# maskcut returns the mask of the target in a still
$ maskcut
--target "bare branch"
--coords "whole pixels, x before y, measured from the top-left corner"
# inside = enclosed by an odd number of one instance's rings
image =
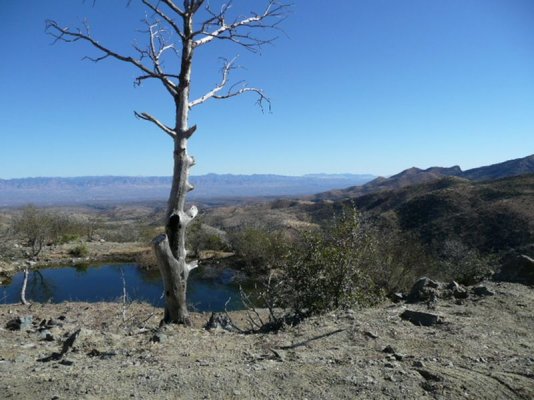
[[[265,94],[263,90],[258,88],[244,86],[239,89],[235,90],[232,89],[228,91],[228,93],[224,95],[214,95],[213,98],[218,100],[225,99],[238,96],[247,93],[251,92],[257,94],[258,98],[257,103],[263,112],[264,109],[264,103],[267,103],[269,112],[271,109],[271,102],[269,98]]]
[[[104,53],[103,56],[97,58],[85,57],[88,59],[95,61],[99,61],[109,57],[117,59],[121,61],[130,63],[140,69],[147,74],[154,74],[151,70],[141,63],[140,61],[128,56],[124,56],[111,50],[97,42],[97,41],[88,34],[85,34],[80,31],[74,32],[69,31],[69,28],[61,28],[56,21],[50,20],[46,20],[46,31],[55,38],[55,41],[74,42],[81,40],[89,43]]]
[[[222,69],[222,78],[220,83],[212,90],[201,97],[189,103],[189,108],[192,108],[198,105],[203,103],[217,95],[226,85],[228,81],[228,77],[231,70],[235,68],[234,63],[236,59],[236,57],[228,62],[226,60]]]
[[[134,113],[137,118],[152,122],[153,123],[174,139],[176,138],[176,133],[172,129],[161,122],[151,115],[147,113],[139,113],[134,111]]]
[[[101,44],[92,37],[89,32],[89,27],[84,23],[87,34],[79,30],[72,32],[68,28],[62,28],[56,21],[50,20],[46,20],[46,30],[51,36],[55,38],[55,42],[60,41],[69,42],[84,41],[89,43],[94,47],[101,51],[103,55],[96,57],[91,57],[87,56],[83,58],[94,62],[98,62],[110,57],[133,65],[139,69],[144,73],[141,80],[149,78],[159,79],[170,93],[173,97],[176,93],[176,86],[169,78],[171,75],[164,74],[159,65],[159,58],[164,50],[167,50],[169,47],[161,49],[156,53],[157,57],[153,59],[153,55],[150,52],[134,47],[140,54],[140,60],[129,56],[125,56],[116,52]],[[154,65],[154,70],[143,64],[141,60],[148,56]],[[151,40],[153,40],[152,33],[151,34]],[[141,82],[138,78],[137,82]]]
[[[231,71],[237,68],[235,62],[237,58],[235,58],[229,61],[225,61],[222,71],[222,78],[219,84],[213,89],[199,98],[189,103],[189,109],[204,103],[210,99],[215,99],[220,100],[227,99],[251,92],[256,93],[258,97],[257,103],[263,111],[264,109],[264,103],[267,103],[269,111],[271,110],[271,103],[269,98],[265,94],[262,89],[247,86],[247,85],[243,80],[232,85],[225,94],[220,94],[222,90],[226,87],[228,80]]]
[[[182,17],[185,16],[185,12],[179,7],[175,4],[173,0],[160,0],[161,2],[165,4],[173,11]]]
[[[169,79],[169,75],[164,73],[160,60],[163,53],[169,50],[173,50],[176,54],[176,50],[173,44],[165,44],[161,35],[162,31],[156,22],[156,24],[149,25],[150,45],[149,56],[153,64],[157,77],[161,81],[172,96],[173,96],[177,93],[175,84]]]
[[[215,39],[228,40],[240,45],[255,53],[262,45],[273,42],[274,38],[268,39],[262,39],[252,34],[251,30],[258,28],[264,29],[269,28],[275,29],[285,18],[287,9],[290,6],[277,0],[269,0],[265,10],[260,14],[254,14],[248,17],[242,17],[238,18],[231,23],[226,23],[225,16],[231,6],[231,2],[222,6],[220,13],[215,13],[207,6],[206,10],[212,16],[204,22],[199,30],[194,33],[193,36],[203,36],[193,42],[195,47],[201,46],[207,44]],[[243,32],[246,27],[248,30]]]
[[[159,1],[157,5],[153,5],[150,1],[146,0],[142,0],[143,4],[144,4],[167,22],[180,37],[183,41],[185,38],[184,34],[180,28],[174,21],[174,20],[165,13],[159,7]],[[183,12],[182,11],[178,9],[177,13],[182,16]]]
[[[184,0],[184,6],[187,11],[187,13],[192,14],[196,13],[201,6],[202,6],[205,1],[206,0]]]

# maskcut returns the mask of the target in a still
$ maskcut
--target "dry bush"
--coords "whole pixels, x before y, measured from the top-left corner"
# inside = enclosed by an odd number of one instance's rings
[[[18,237],[25,241],[27,245],[31,248],[31,256],[34,257],[38,255],[51,236],[51,223],[52,217],[49,213],[32,205],[27,205],[22,210],[20,214],[13,219],[13,231]]]
[[[281,267],[288,253],[290,246],[290,240],[288,236],[281,232],[274,232],[258,228],[248,227],[236,232],[232,232],[229,239],[232,250],[235,252],[242,266],[249,275],[255,276],[268,275],[270,271],[275,270]]]
[[[89,249],[85,243],[80,243],[75,246],[69,250],[69,254],[74,257],[87,257],[89,254]]]
[[[496,258],[490,255],[481,255],[478,250],[469,247],[460,241],[451,239],[439,244],[435,244],[434,248],[435,260],[436,277],[442,280],[449,281],[454,280],[461,284],[468,285],[473,285],[491,276],[495,270]]]
[[[208,225],[202,222],[202,219],[197,219],[189,226],[187,233],[187,241],[188,249],[192,255],[199,256],[200,252],[208,250],[217,251],[230,251],[230,244],[225,232],[223,231]]]
[[[357,304],[364,305],[375,303],[383,297],[383,291],[374,280],[372,273],[379,259],[380,248],[378,238],[369,223],[362,218],[360,214],[353,209],[347,208],[329,224],[319,231],[303,233],[296,246],[292,248],[287,259],[287,264],[282,273],[281,280],[284,284],[283,291],[285,304],[299,314],[315,314],[339,308],[350,308]]]

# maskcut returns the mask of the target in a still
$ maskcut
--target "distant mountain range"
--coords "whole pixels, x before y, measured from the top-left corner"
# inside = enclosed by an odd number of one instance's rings
[[[386,190],[393,190],[419,184],[429,183],[445,177],[455,177],[475,181],[486,181],[534,173],[534,154],[529,156],[500,163],[467,170],[463,172],[459,166],[454,166],[449,168],[437,167],[432,167],[424,170],[414,167],[403,171],[388,178],[379,177],[363,185],[349,187],[345,189],[328,191],[309,197],[312,200],[338,200],[357,197]]]
[[[302,197],[312,201],[348,199],[383,191],[400,189],[414,185],[434,182],[445,177],[474,181],[485,181],[534,173],[534,155],[522,158],[464,171],[458,165],[448,168],[434,167],[423,170],[413,167],[388,178],[378,177],[367,174],[312,174],[301,176],[289,176],[262,174],[249,175],[211,174],[190,177],[195,189],[190,194],[190,199],[199,201],[241,199],[260,197]],[[167,200],[171,182],[171,177],[146,177],[100,176],[96,177],[53,178],[32,178],[0,180],[0,206],[15,206],[31,203],[39,205],[88,204],[103,202],[114,203],[140,201]]]
[[[42,205],[85,204],[99,202],[121,202],[166,200],[170,189],[171,177],[145,177],[99,176],[98,177],[48,178],[31,178],[0,180],[0,206],[16,206],[30,203]],[[364,184],[377,176],[361,174],[313,174],[301,176],[261,175],[208,174],[199,176],[192,176],[191,181],[195,187],[189,198],[198,200],[261,197],[303,196],[337,188]]]

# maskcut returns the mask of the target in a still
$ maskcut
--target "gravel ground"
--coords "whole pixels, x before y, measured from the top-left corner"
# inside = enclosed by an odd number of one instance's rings
[[[309,319],[294,327],[288,327],[275,334],[241,334],[220,330],[206,331],[203,327],[209,314],[193,314],[194,327],[172,326],[157,329],[163,311],[145,304],[87,303],[35,304],[31,306],[0,305],[0,399],[351,399],[534,399],[534,289],[519,284],[484,282],[494,296],[470,296],[465,300],[439,300],[432,311],[424,304],[389,303],[369,309],[343,311]],[[399,317],[405,309],[435,313],[443,319],[443,323],[427,327],[415,325]],[[229,313],[236,324],[245,328],[246,312]],[[21,330],[13,321],[22,318]]]

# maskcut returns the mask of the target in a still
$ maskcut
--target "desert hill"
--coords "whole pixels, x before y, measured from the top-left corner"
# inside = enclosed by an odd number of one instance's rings
[[[403,230],[415,232],[427,243],[444,238],[453,238],[487,253],[521,248],[534,243],[534,174],[530,174],[493,181],[474,182],[454,177],[442,178],[433,182],[415,185],[396,190],[384,191],[355,198],[354,202],[359,209],[396,220]]]
[[[413,185],[426,183],[435,181],[445,177],[456,177],[476,181],[493,180],[508,177],[518,176],[531,173],[534,173],[534,154],[526,157],[507,161],[487,166],[462,171],[459,166],[454,166],[449,168],[437,167],[432,167],[424,170],[414,167],[410,168],[388,178],[380,177],[360,186],[354,186],[341,190],[336,190],[320,193],[314,196],[307,197],[311,200],[337,200],[345,198],[351,198],[381,191],[398,189]]]

